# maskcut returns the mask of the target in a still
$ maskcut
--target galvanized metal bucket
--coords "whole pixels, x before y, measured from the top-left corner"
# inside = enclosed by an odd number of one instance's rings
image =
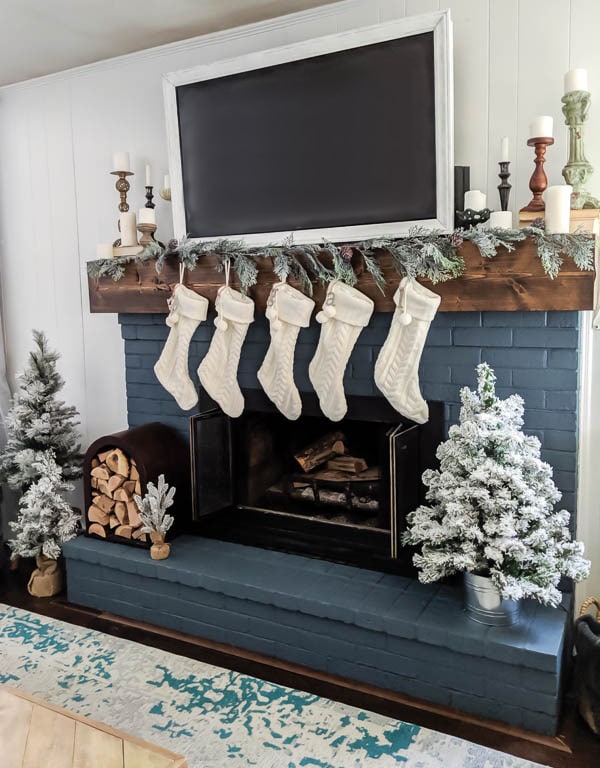
[[[509,626],[517,622],[519,618],[519,602],[502,598],[498,590],[489,577],[481,576],[470,573],[464,573],[465,595],[465,609],[469,618],[480,623],[493,626]]]

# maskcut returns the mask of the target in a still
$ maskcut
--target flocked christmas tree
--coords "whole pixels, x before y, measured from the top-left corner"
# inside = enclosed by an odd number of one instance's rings
[[[32,483],[20,499],[18,520],[8,523],[17,536],[9,542],[13,557],[30,557],[42,555],[53,560],[59,559],[63,543],[75,537],[79,522],[80,515],[64,500],[64,494],[73,489],[72,485],[64,481],[61,467],[56,463],[52,449],[36,454],[32,469],[39,479]]]
[[[478,392],[464,388],[461,392],[460,424],[450,427],[448,440],[438,447],[440,470],[426,470],[422,479],[428,487],[427,500],[431,506],[423,505],[408,515],[408,528],[403,537],[404,544],[421,545],[413,559],[422,582],[432,582],[452,574],[465,571],[491,577],[503,597],[510,599],[533,598],[545,604],[557,605],[562,597],[557,587],[562,574],[580,581],[588,575],[590,563],[583,558],[583,544],[571,540],[569,529],[569,514],[566,510],[554,511],[554,505],[562,498],[553,481],[551,467],[540,459],[540,441],[522,432],[524,403],[518,394],[501,401],[495,394],[495,376],[488,364],[478,365]]]
[[[28,364],[19,378],[19,390],[6,419],[7,443],[0,457],[0,480],[8,483],[11,488],[23,492],[40,477],[36,462],[45,451],[52,449],[56,463],[61,467],[64,479],[69,480],[82,476],[82,462],[77,430],[77,410],[57,398],[57,394],[65,383],[56,369],[56,363],[59,357],[57,352],[49,350],[46,336],[37,330],[33,332],[36,349],[30,353]]]

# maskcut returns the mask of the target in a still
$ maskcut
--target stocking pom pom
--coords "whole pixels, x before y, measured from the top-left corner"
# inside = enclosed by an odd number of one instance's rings
[[[321,324],[326,322],[330,319],[329,318],[324,311],[321,311],[316,314],[315,318],[317,322]]]
[[[412,321],[412,315],[407,312],[402,313],[404,314],[399,315],[398,320],[398,321],[401,325],[405,326],[409,325]]]
[[[327,305],[323,310],[324,314],[329,318],[332,318],[336,316],[336,310],[334,306],[330,305]]]
[[[214,324],[217,329],[224,331],[227,329],[227,321],[219,317],[218,317],[214,319]]]
[[[174,327],[177,323],[179,320],[179,316],[177,312],[172,311],[168,316],[166,320],[166,325],[170,327]]]
[[[273,319],[271,322],[271,330],[277,331],[281,329],[283,324],[282,323],[279,319]]]

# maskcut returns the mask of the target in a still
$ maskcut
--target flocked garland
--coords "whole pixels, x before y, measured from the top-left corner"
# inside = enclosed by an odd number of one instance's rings
[[[384,291],[385,281],[379,262],[379,254],[386,251],[391,255],[396,271],[403,276],[429,278],[434,284],[462,276],[466,266],[459,249],[464,241],[473,242],[483,258],[494,258],[500,247],[512,252],[516,243],[532,236],[544,270],[552,278],[557,277],[565,255],[571,257],[580,270],[594,269],[594,237],[585,233],[549,234],[537,225],[515,230],[473,228],[445,233],[440,230],[411,229],[407,236],[395,238],[376,238],[343,245],[326,242],[319,244],[294,244],[291,239],[280,246],[246,247],[242,241],[222,239],[203,243],[192,239],[171,240],[165,249],[154,242],[137,255],[88,262],[88,275],[94,278],[109,276],[116,281],[122,279],[127,263],[156,260],[156,271],[161,273],[166,256],[174,256],[188,269],[193,269],[202,256],[210,253],[217,256],[216,270],[221,271],[226,260],[230,262],[239,279],[241,290],[245,292],[256,283],[258,275],[256,259],[272,258],[274,272],[281,279],[297,280],[308,294],[312,296],[312,280],[328,283],[335,278],[353,286],[357,279],[351,263],[354,251],[361,255],[366,269],[372,276],[380,290]],[[331,267],[324,266],[322,259],[323,253],[330,254]]]

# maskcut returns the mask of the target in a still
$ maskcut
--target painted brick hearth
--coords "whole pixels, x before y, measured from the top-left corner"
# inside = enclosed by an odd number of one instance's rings
[[[169,560],[151,561],[146,551],[82,536],[66,545],[68,600],[254,651],[274,657],[548,734],[556,731],[561,701],[561,673],[565,652],[571,595],[565,595],[566,606],[555,610],[525,601],[523,621],[512,628],[482,627],[465,617],[459,585],[422,585],[412,578],[194,536],[178,537]],[[475,386],[475,364],[485,360],[495,368],[501,397],[517,391],[526,399],[525,428],[541,438],[544,458],[551,463],[567,509],[575,511],[579,319],[578,312],[491,312],[483,313],[439,313],[432,324],[419,371],[424,397],[445,402],[446,427],[458,420],[461,386]],[[119,315],[125,344],[129,425],[134,426],[157,420],[168,424],[188,436],[189,418],[157,382],[153,370],[168,334],[164,315]],[[389,328],[390,314],[377,314],[361,334],[344,378],[347,394],[378,395],[373,382],[374,361]],[[258,388],[256,373],[268,345],[268,323],[261,315],[249,329],[240,364],[238,381],[244,389]],[[296,357],[296,380],[300,390],[311,391],[306,369],[318,342],[319,328],[315,323],[300,334]],[[199,327],[190,348],[191,378],[209,345],[214,326],[210,319]]]
[[[553,466],[555,480],[563,495],[562,505],[571,512],[575,511],[579,319],[579,312],[472,312],[438,313],[431,326],[420,368],[422,391],[426,399],[445,401],[447,426],[458,421],[461,386],[475,387],[475,365],[484,360],[495,368],[498,394],[503,397],[518,391],[525,400],[525,425],[527,432],[538,436],[543,444],[542,457]],[[164,315],[120,314],[119,319],[125,344],[129,426],[134,426],[156,420],[172,425],[187,437],[189,430],[189,413],[183,412],[155,378],[153,370],[168,334]],[[379,395],[373,381],[374,362],[388,330],[391,315],[382,313],[373,316],[369,325],[361,334],[352,354],[345,378],[345,390],[349,395]],[[242,388],[259,388],[256,372],[266,353],[268,342],[268,321],[260,315],[250,327],[241,357],[238,380]],[[301,331],[296,352],[296,381],[300,391],[312,391],[308,376],[308,364],[316,348],[320,327],[313,321],[310,328]],[[214,327],[211,318],[197,329],[190,350],[190,369],[193,380],[197,381],[196,370],[209,345]]]

